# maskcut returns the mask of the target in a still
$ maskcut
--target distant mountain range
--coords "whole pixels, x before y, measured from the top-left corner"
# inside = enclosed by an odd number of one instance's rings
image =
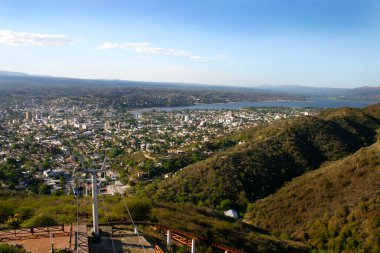
[[[258,86],[255,88],[262,90],[279,92],[284,93],[300,94],[304,95],[325,96],[342,96],[351,90],[347,88],[340,88],[318,87],[312,87],[296,85],[284,85],[282,86]]]
[[[246,92],[267,93],[269,92],[258,89],[247,87],[226,86],[220,85],[211,85],[188,83],[153,82],[123,80],[93,79],[84,79],[76,78],[58,77],[38,75],[32,75],[16,72],[0,71],[0,90],[5,90],[9,91],[23,89],[27,89],[60,88],[120,88],[124,87],[143,88],[163,88],[176,89],[197,90],[201,89],[208,90],[240,92]]]
[[[0,69],[0,76],[29,76],[31,75],[19,72],[5,71],[1,71]]]
[[[367,100],[372,101],[380,101],[380,87],[363,87],[351,89],[339,88],[313,87],[293,85],[244,87],[221,85],[212,85],[188,83],[153,82],[118,80],[94,79],[85,79],[75,78],[57,77],[38,75],[31,75],[18,72],[0,71],[0,91],[7,91],[22,90],[26,91],[30,89],[59,88],[111,88],[132,87],[165,88],[176,89],[197,90],[201,89],[206,90],[211,90],[239,92],[272,93],[290,95],[288,94],[310,97],[333,97],[339,99]]]
[[[254,88],[264,91],[281,93],[288,94],[309,96],[324,97],[334,97],[340,99],[367,100],[380,101],[380,87],[360,87],[351,89],[345,88],[340,88],[318,87],[313,87],[294,85],[286,85],[282,86],[258,86]]]

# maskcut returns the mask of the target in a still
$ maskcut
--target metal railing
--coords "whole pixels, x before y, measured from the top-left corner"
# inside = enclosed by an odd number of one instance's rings
[[[155,249],[154,247],[155,251],[155,253],[164,253],[164,251],[157,245],[155,245]]]
[[[154,223],[148,222],[140,222],[138,221],[133,223],[135,223],[135,225],[140,225],[147,226],[151,229],[155,230],[157,232],[163,234],[161,235],[166,235],[166,231],[168,230],[172,231],[171,238],[180,243],[189,247],[193,246],[192,245],[192,239],[198,240],[201,241],[207,241],[206,239],[201,237],[184,232],[183,231],[166,226]],[[227,246],[214,242],[210,242],[211,246],[230,253],[238,253],[241,252],[237,250]],[[116,225],[132,225],[132,222],[128,221],[122,221],[118,222],[109,222],[109,224],[98,224],[101,226],[111,226],[113,232],[113,227]]]
[[[70,233],[66,232],[65,233],[65,228],[63,224],[61,225],[54,226],[38,227],[22,228],[14,229],[10,229],[6,228],[0,229],[0,241],[20,240],[25,239],[30,239],[42,237],[49,237],[51,233],[52,234],[57,235],[61,234],[63,235],[67,235]]]

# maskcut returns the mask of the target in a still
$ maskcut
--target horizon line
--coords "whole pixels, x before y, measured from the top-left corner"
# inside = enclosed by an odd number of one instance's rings
[[[303,87],[321,89],[352,89],[368,87],[380,87],[380,85],[359,85],[351,87],[347,87],[321,86],[313,86],[305,84],[259,84],[261,85],[243,84],[238,85],[230,84],[210,83],[188,82],[160,81],[133,80],[129,79],[105,78],[81,77],[66,76],[43,74],[33,74],[22,72],[10,70],[0,70],[0,76],[5,76],[34,77],[57,78],[74,79],[81,80],[104,81],[132,82],[141,83],[155,83],[159,84],[180,85],[208,86],[212,86],[216,87],[220,86],[223,87],[236,88],[261,89],[273,87]]]

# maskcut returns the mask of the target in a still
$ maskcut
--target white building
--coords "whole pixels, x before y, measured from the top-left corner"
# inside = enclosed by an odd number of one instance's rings
[[[230,217],[238,219],[237,218],[239,217],[236,211],[232,209],[231,209],[229,210],[228,210],[224,212],[225,216],[226,216]]]

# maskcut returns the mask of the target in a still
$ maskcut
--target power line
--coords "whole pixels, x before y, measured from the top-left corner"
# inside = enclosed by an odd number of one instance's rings
[[[97,198],[98,193],[96,188],[96,182],[97,172],[104,171],[105,165],[107,161],[107,156],[105,156],[102,166],[103,167],[99,170],[84,170],[84,165],[83,156],[80,157],[80,158],[84,172],[87,173],[91,173],[93,178],[93,184],[92,182],[93,187],[92,191],[93,199],[93,215],[95,235],[99,235],[97,230],[98,228],[98,215],[97,211],[98,207]],[[141,246],[144,252],[145,253],[146,253],[146,251],[139,233],[137,228],[134,222],[131,214],[123,195],[121,195],[124,204],[127,210],[129,216],[133,225]],[[78,226],[78,219],[79,213],[78,215],[79,205],[77,201],[77,228]],[[105,212],[107,221],[108,225],[109,223],[107,215],[107,212]],[[110,185],[113,189],[115,193],[116,191],[113,185]],[[77,198],[79,198],[79,192],[77,192]],[[113,239],[112,241],[114,250],[115,250],[115,245],[114,247]],[[78,232],[78,227],[77,230]]]
[[[108,226],[108,227],[110,226],[110,222],[109,221],[107,211],[106,204],[107,203],[103,202],[104,206],[105,215]],[[113,225],[111,228],[111,240],[113,248],[114,253],[116,253],[116,251],[113,238]]]
[[[125,200],[122,194],[121,195],[122,199],[124,204],[126,208],[132,223],[135,229],[135,231],[139,240],[140,243],[144,252],[145,253],[146,253],[146,251],[139,234],[138,229],[136,229],[136,226],[133,220],[132,216]],[[114,186],[111,187],[115,190],[113,191],[116,192]]]

